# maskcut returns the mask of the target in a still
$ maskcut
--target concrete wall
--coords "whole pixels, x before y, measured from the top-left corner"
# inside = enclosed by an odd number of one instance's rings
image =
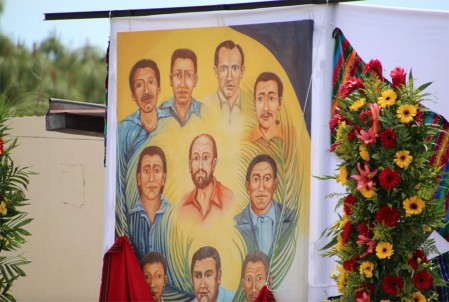
[[[34,220],[27,228],[32,234],[20,252],[33,262],[23,267],[28,275],[15,282],[12,292],[18,301],[98,301],[101,278],[102,260],[103,222],[105,170],[103,164],[104,142],[102,137],[97,137],[45,131],[45,117],[29,117],[10,119],[11,136],[19,138],[20,145],[13,153],[13,158],[18,165],[27,166],[38,175],[32,175],[27,195],[30,204],[25,209]]]

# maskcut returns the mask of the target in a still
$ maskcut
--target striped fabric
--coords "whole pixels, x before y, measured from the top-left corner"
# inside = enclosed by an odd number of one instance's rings
[[[345,82],[348,77],[357,77],[361,75],[365,63],[357,53],[339,28],[335,28],[333,34],[335,41],[333,64],[334,70],[333,74],[332,107],[332,116],[337,105],[336,97],[341,84]],[[443,169],[445,173],[449,172],[449,165],[446,165],[449,159],[449,123],[445,118],[438,114],[429,110],[423,114],[423,122],[427,123],[440,130],[434,135],[428,137],[428,141],[433,143],[435,154],[430,157],[430,164],[439,166],[444,165]],[[437,199],[444,203],[446,216],[446,222],[449,221],[449,176],[442,176],[438,187],[430,192],[435,200]],[[438,232],[449,241],[449,226],[438,229]],[[332,135],[332,144],[336,137]]]
[[[345,82],[348,77],[352,77],[357,76],[361,74],[365,63],[360,57],[349,42],[345,37],[342,32],[339,28],[335,28],[333,32],[333,38],[335,39],[335,43],[333,63],[334,72],[333,73],[333,83],[332,98],[333,102],[332,107],[332,116],[334,113],[334,111],[337,104],[336,99],[340,85]]]
[[[449,282],[449,252],[446,252],[432,259],[431,261],[437,264],[439,268],[440,272],[441,275],[444,281]],[[443,286],[438,286],[435,288],[438,294],[438,301],[449,301],[449,287]]]

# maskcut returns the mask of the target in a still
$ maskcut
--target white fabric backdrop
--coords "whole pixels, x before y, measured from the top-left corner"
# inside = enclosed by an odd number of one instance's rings
[[[299,280],[291,283],[275,292],[278,301],[320,301],[328,296],[337,294],[334,281],[329,277],[335,265],[332,259],[322,258],[319,249],[327,240],[319,238],[323,230],[337,218],[334,209],[335,201],[324,198],[328,194],[342,189],[333,182],[316,180],[313,176],[334,174],[335,158],[328,152],[330,139],[328,125],[330,116],[333,42],[332,32],[335,27],[339,27],[365,62],[377,58],[383,63],[384,73],[388,76],[390,71],[396,66],[401,66],[408,71],[412,68],[418,84],[434,81],[427,91],[434,94],[438,99],[425,105],[449,119],[449,77],[447,73],[449,69],[449,12],[424,11],[376,7],[355,3],[343,3],[335,5],[313,5],[231,12],[216,12],[196,14],[168,15],[159,16],[111,19],[111,32],[110,36],[111,50],[117,46],[116,32],[141,30],[151,24],[152,29],[160,29],[230,25],[311,19],[315,22],[314,34],[312,82],[311,86],[312,100],[312,159],[309,242],[307,246],[300,249],[309,251],[308,268],[300,266],[294,262],[292,271],[286,279]],[[112,89],[109,93],[108,108],[107,161],[104,250],[108,250],[114,239],[114,227],[115,199],[115,166],[116,92]],[[116,79],[116,54],[113,50],[110,55],[109,87],[114,87]],[[308,278],[297,278],[300,274],[308,269]],[[443,240],[441,244],[442,250],[448,246]]]
[[[434,82],[426,91],[433,94],[436,98],[433,102],[423,103],[429,108],[449,119],[449,50],[449,12],[443,12],[427,10],[403,9],[367,5],[355,2],[337,4],[329,20],[329,28],[339,27],[347,39],[365,62],[375,58],[382,62],[384,75],[388,78],[391,70],[397,66],[403,67],[407,72],[412,69],[418,85],[428,82]],[[334,182],[317,180],[312,178],[311,191],[311,214],[309,260],[309,284],[308,301],[321,301],[325,296],[338,294],[333,280],[329,278],[335,266],[331,259],[324,259],[320,257],[318,249],[326,240],[320,239],[321,231],[337,219],[334,210],[335,201],[323,198],[328,193],[342,190]],[[322,72],[315,70],[313,77],[312,140],[312,154],[313,158],[312,175],[334,174],[335,159],[324,150],[329,148],[328,112],[322,109],[327,108],[330,95],[330,89],[332,62],[329,55],[333,53],[333,42],[328,32],[325,42],[331,49],[325,51],[326,57],[318,56],[319,65],[324,66]],[[448,243],[437,234],[433,234],[435,238],[439,239],[438,244],[440,251],[447,251]],[[320,80],[324,76],[325,82],[320,86]],[[322,113],[327,116],[323,118]]]

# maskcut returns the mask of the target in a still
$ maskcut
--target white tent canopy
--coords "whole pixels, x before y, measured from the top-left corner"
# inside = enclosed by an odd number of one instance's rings
[[[313,39],[313,57],[311,86],[312,102],[312,123],[311,127],[312,149],[312,163],[310,211],[309,256],[308,262],[307,294],[301,293],[309,301],[320,301],[337,293],[335,282],[329,277],[336,265],[332,259],[322,258],[320,249],[328,239],[320,237],[323,230],[335,221],[337,215],[334,211],[336,201],[324,197],[330,193],[343,190],[335,182],[318,180],[313,176],[334,175],[336,165],[334,156],[328,152],[330,145],[330,132],[327,124],[330,118],[334,44],[332,33],[335,27],[340,28],[354,48],[366,63],[371,59],[381,60],[386,76],[396,66],[403,67],[407,72],[412,70],[418,84],[434,82],[426,91],[435,96],[435,101],[424,104],[447,119],[449,119],[449,77],[446,73],[449,69],[449,59],[448,55],[449,43],[449,4],[444,1],[388,1],[372,0],[336,4],[308,5],[282,8],[289,20],[313,19],[315,25]],[[113,173],[115,169],[114,155],[115,137],[108,131],[108,175],[106,191],[106,217],[113,215],[115,207],[112,203],[115,187]],[[280,288],[275,291],[275,296],[279,297],[279,301],[297,301],[298,299],[288,293],[297,291],[290,288]],[[105,250],[111,245],[114,231],[113,221],[105,220]],[[110,113],[108,123],[116,124],[116,117]],[[441,240],[441,248],[445,249],[448,244]],[[301,284],[298,288],[306,288],[305,284]]]

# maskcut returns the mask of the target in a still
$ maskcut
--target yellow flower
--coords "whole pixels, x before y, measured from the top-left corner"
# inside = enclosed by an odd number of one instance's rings
[[[376,247],[376,254],[379,259],[383,259],[387,258],[390,259],[390,258],[394,253],[393,246],[391,243],[387,242],[380,242]]]
[[[366,161],[369,161],[370,160],[370,156],[366,146],[367,145],[363,144],[359,146],[359,150],[361,158]]]
[[[375,194],[375,183],[372,184],[374,185],[370,188],[366,186],[361,188],[359,191],[364,197],[368,199],[373,197]]]
[[[427,232],[431,232],[432,230],[433,229],[429,226],[424,226],[422,227],[423,231]]]
[[[406,169],[409,165],[412,162],[413,158],[410,154],[410,152],[406,150],[404,150],[396,152],[396,157],[394,160],[394,161],[398,167],[402,168]]]
[[[413,300],[416,302],[426,302],[426,298],[425,297],[422,293],[418,291],[419,292],[414,292],[413,295]]]
[[[345,225],[348,221],[348,215],[345,213],[344,213],[339,223],[340,230],[341,229],[343,229]]]
[[[337,283],[338,291],[343,294],[344,292],[346,280],[346,272],[344,270],[340,270],[340,274],[339,274]]]
[[[421,214],[425,206],[425,202],[419,197],[417,196],[413,196],[409,198],[406,198],[403,202],[403,208],[405,209],[406,215],[407,217],[413,215]]]
[[[337,182],[341,182],[342,185],[346,185],[347,183],[347,178],[348,174],[347,170],[345,166],[340,166],[339,171],[340,172],[336,179]]]
[[[382,299],[384,300],[380,300],[380,302],[391,302],[391,301],[387,299],[386,300]]]
[[[1,201],[0,208],[0,212],[2,215],[6,215],[7,213],[7,209],[5,201]]]
[[[366,99],[365,98],[361,98],[359,99],[352,104],[349,108],[351,111],[356,111],[361,109],[365,104]]]
[[[369,261],[365,261],[361,263],[359,270],[361,275],[365,275],[368,278],[372,278],[373,274],[372,272],[374,268],[374,263],[373,263]]]
[[[346,132],[345,129],[347,126],[345,121],[344,121],[340,123],[339,124],[337,131],[336,138],[337,141],[341,141],[343,137]]]
[[[378,97],[378,101],[377,103],[383,108],[385,108],[395,104],[397,97],[396,93],[392,90],[391,89],[383,92],[382,91],[381,97]]]
[[[397,112],[397,117],[400,119],[401,123],[410,123],[412,120],[413,122],[413,117],[415,117],[417,113],[417,109],[416,107],[412,105],[406,104],[407,105],[402,105],[397,109],[396,114]]]
[[[339,252],[342,250],[343,246],[343,242],[342,235],[338,234],[337,237],[336,251]]]

